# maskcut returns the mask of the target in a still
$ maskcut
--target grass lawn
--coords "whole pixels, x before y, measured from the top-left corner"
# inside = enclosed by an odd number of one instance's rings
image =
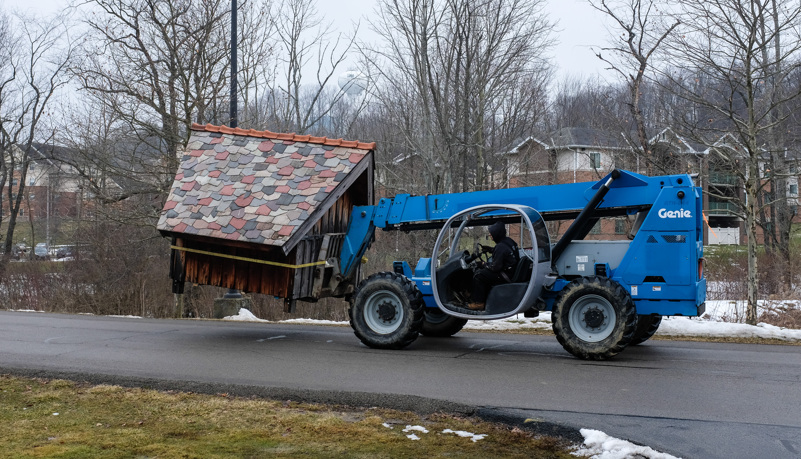
[[[568,442],[551,437],[536,436],[516,428],[445,414],[425,415],[377,408],[362,409],[215,395],[136,389],[105,385],[91,385],[62,380],[30,379],[0,374],[0,439],[4,457],[25,458],[57,457],[62,458],[195,458],[310,457],[395,458],[442,457],[572,458]]]

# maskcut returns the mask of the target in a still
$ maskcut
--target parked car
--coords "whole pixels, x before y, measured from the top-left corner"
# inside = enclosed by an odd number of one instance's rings
[[[34,253],[35,259],[41,260],[45,260],[49,259],[49,246],[45,243],[37,243],[34,248]]]
[[[57,246],[53,248],[55,253],[55,258],[60,259],[68,259],[74,257],[74,251],[72,246]]]

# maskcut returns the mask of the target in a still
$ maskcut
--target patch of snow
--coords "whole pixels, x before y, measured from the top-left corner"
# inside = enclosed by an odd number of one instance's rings
[[[479,320],[472,320],[467,322],[463,329],[493,331],[499,331],[517,329],[527,329],[552,330],[551,316],[551,312],[540,312],[539,316],[534,318],[527,318],[520,315],[503,319],[485,321]]]
[[[421,438],[414,434],[410,434],[406,436],[411,440],[421,440],[419,439]]]
[[[584,438],[584,446],[571,453],[577,456],[588,456],[592,459],[631,459],[635,458],[650,459],[677,459],[676,457],[668,454],[658,452],[649,447],[641,446],[636,445],[627,441],[611,437],[600,431],[589,429],[581,429],[580,432]]]
[[[422,433],[430,433],[427,429],[422,426],[417,426],[407,425],[405,429],[403,429],[403,433],[414,431],[418,431]]]
[[[269,322],[269,321],[257,318],[250,310],[244,308],[240,308],[237,315],[233,316],[227,316],[222,319],[225,320],[240,321],[257,322]]]
[[[783,328],[764,323],[760,323],[754,326],[740,323],[721,322],[713,320],[700,320],[696,318],[680,317],[665,317],[662,321],[656,333],[660,336],[697,336],[720,337],[765,338],[769,338],[787,341],[801,341],[801,330]]]
[[[445,429],[441,432],[446,434],[450,433],[455,434],[458,436],[466,438],[470,438],[472,442],[476,442],[485,438],[488,434],[475,434],[471,432],[463,431],[456,431],[449,429]]]

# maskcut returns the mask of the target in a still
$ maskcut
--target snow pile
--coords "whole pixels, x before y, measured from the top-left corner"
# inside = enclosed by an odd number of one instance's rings
[[[238,321],[257,322],[270,322],[257,317],[251,312],[247,309],[243,308],[240,308],[238,314],[234,316],[227,316],[222,319],[227,320]]]
[[[659,459],[677,459],[676,457],[668,454],[658,452],[649,447],[639,446],[624,440],[611,437],[600,431],[588,429],[581,429],[580,432],[584,438],[584,447],[580,448],[571,454],[578,456],[589,456],[593,459],[621,459],[636,458]]]
[[[801,341],[801,330],[783,328],[764,323],[760,323],[755,326],[737,323],[719,322],[708,320],[700,320],[696,318],[676,317],[668,317],[663,319],[656,333],[660,336],[691,336],[724,337],[758,338],[775,339],[787,341]]]

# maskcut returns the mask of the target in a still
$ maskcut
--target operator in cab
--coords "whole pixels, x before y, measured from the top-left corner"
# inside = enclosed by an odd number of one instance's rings
[[[507,236],[505,225],[500,222],[495,222],[489,228],[490,237],[496,244],[492,251],[492,255],[487,263],[480,262],[480,269],[474,274],[471,298],[468,308],[472,310],[485,310],[486,301],[490,290],[493,286],[511,282],[511,277],[519,259],[519,250],[515,241]]]

